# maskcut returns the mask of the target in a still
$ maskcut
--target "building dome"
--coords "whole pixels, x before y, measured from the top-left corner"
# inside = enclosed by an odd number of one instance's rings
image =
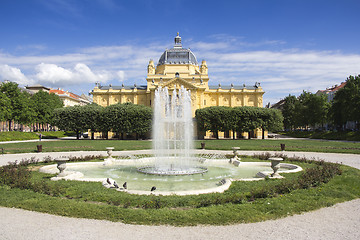
[[[175,38],[175,43],[174,48],[165,50],[165,51],[161,56],[159,60],[157,65],[172,64],[187,64],[198,65],[195,55],[192,53],[190,49],[186,49],[182,48],[181,39],[178,32]]]

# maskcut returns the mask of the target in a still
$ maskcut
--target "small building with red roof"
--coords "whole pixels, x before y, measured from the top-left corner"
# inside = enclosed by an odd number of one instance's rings
[[[53,93],[59,96],[62,101],[63,101],[65,107],[70,106],[80,105],[81,106],[86,105],[91,103],[90,99],[88,99],[73,93],[68,91],[64,91],[64,90],[57,88],[59,89],[50,89],[49,93]]]
[[[328,88],[325,90],[319,90],[315,93],[318,95],[323,94],[327,95],[328,102],[331,102],[333,99],[335,95],[335,94],[337,91],[345,86],[347,82],[343,82],[339,85],[336,85],[330,88]]]

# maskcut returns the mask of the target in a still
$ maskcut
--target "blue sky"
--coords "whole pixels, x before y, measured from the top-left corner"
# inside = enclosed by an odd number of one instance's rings
[[[154,59],[155,64],[164,50],[173,46],[173,39],[179,31],[184,48],[191,48],[200,63],[203,58],[207,61],[211,84],[236,85],[260,83],[265,91],[264,103],[274,103],[290,94],[298,95],[304,90],[313,92],[341,83],[350,75],[360,74],[360,37],[358,12],[360,8],[360,0],[225,0],[221,1],[169,0],[43,0],[0,0],[0,80],[9,80],[17,82],[22,85],[42,84],[49,87],[63,88],[78,94],[87,93],[92,90],[97,80],[103,84],[121,85],[146,84],[146,70],[149,59]]]

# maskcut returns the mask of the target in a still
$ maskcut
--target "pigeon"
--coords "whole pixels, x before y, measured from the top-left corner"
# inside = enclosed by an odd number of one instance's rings
[[[151,189],[151,191],[155,191],[156,189],[156,187],[154,185]]]
[[[115,188],[119,188],[118,184],[114,181],[113,185],[114,185]]]
[[[109,178],[106,179],[108,180],[106,180],[109,185],[111,185],[111,182]]]
[[[127,183],[126,181],[123,185],[123,188],[126,189],[127,189]]]

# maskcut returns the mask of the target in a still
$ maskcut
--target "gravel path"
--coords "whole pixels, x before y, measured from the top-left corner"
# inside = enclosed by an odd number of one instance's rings
[[[15,239],[21,240],[26,239],[84,239],[88,240],[97,239],[104,239],[108,240],[115,239],[208,239],[256,239],[260,238],[293,239],[360,239],[360,198],[352,201],[341,203],[328,208],[323,208],[315,211],[276,220],[247,224],[239,224],[228,226],[207,226],[185,227],[131,225],[100,220],[70,218],[17,209],[0,207],[0,240]],[[333,162],[339,162],[360,169],[360,155],[348,154],[338,154],[291,152],[282,152],[290,156],[302,156],[318,158]],[[47,153],[33,153],[31,154],[17,154],[0,156],[0,166],[10,161],[19,160],[33,156],[40,158],[50,155]],[[70,155],[74,156],[85,155],[106,155],[105,151],[101,152],[52,153],[52,157]],[[230,151],[212,151],[201,150],[197,152],[230,153]],[[241,154],[250,155],[261,152],[246,151],[240,151]],[[114,155],[131,154],[136,152],[114,152]],[[146,153],[150,150],[136,151],[137,154]]]

